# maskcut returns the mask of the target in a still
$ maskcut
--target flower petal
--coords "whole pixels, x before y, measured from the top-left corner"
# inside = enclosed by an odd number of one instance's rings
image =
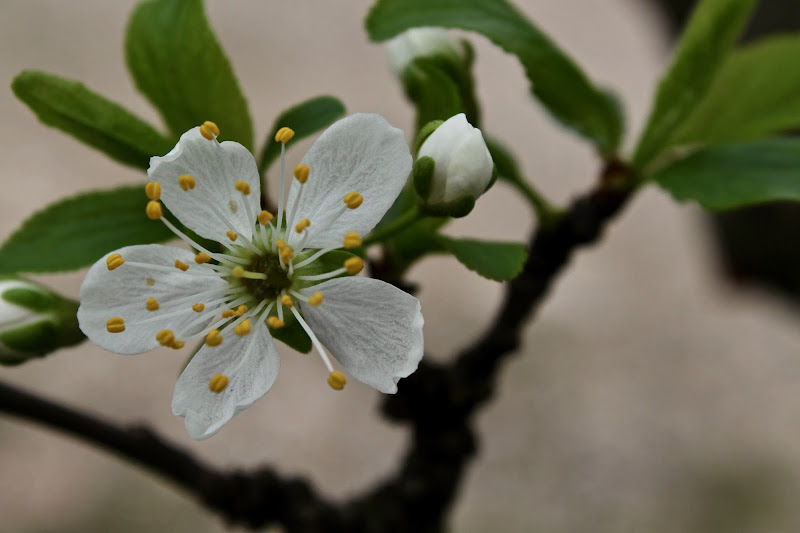
[[[208,140],[200,134],[199,128],[194,128],[182,135],[177,145],[165,157],[151,157],[148,178],[161,184],[163,201],[182,223],[200,235],[218,242],[228,242],[226,232],[232,229],[248,239],[252,236],[255,220],[248,220],[244,202],[248,203],[251,215],[256,216],[260,211],[260,183],[258,171],[253,157],[247,149],[238,143],[230,141],[219,143],[216,139]],[[190,175],[194,180],[194,188],[183,190],[178,180],[181,175]],[[251,192],[245,196],[235,187],[238,180],[246,181]]]
[[[151,350],[159,345],[155,338],[156,333],[163,329],[171,329],[177,335],[200,317],[191,307],[194,302],[170,305],[171,301],[209,290],[226,287],[227,282],[218,277],[191,275],[196,272],[211,271],[193,262],[194,255],[185,249],[160,245],[137,245],[123,248],[100,259],[89,270],[80,290],[80,306],[77,314],[81,330],[96,344],[112,352],[123,354],[136,354]],[[125,324],[125,330],[118,333],[107,332],[107,321],[113,317],[121,317]],[[113,253],[120,254],[126,262],[110,271],[105,260]],[[159,271],[135,266],[133,262],[172,267],[174,272]],[[198,332],[209,324],[214,315],[209,315],[208,319],[191,326],[187,335]],[[159,310],[149,311],[145,303],[152,297],[159,303]],[[184,272],[174,267],[176,259],[190,266],[188,271]],[[158,320],[152,318],[169,314],[185,307],[185,312]]]
[[[385,393],[396,393],[399,379],[407,376],[415,371],[423,354],[422,316],[419,302],[416,298],[385,282],[363,277],[350,277],[330,280],[314,286],[314,291],[320,291],[324,296],[324,302],[316,307],[300,302],[304,317],[320,340],[351,376]]]
[[[231,418],[248,407],[268,391],[276,379],[280,365],[280,358],[266,325],[262,321],[247,335],[224,334],[223,344],[213,347],[205,344],[192,359],[176,383],[172,404],[173,413],[185,417],[186,428],[192,437],[199,440],[212,436]],[[227,386],[221,393],[214,393],[209,388],[209,381],[218,373],[230,378]]]
[[[307,217],[311,222],[309,239],[305,248],[322,248],[341,245],[344,234],[355,231],[362,235],[371,231],[396,199],[407,180],[411,169],[412,159],[402,130],[392,127],[381,115],[360,113],[352,115],[335,123],[322,134],[303,158],[302,163],[309,166],[310,172],[297,208],[296,221]],[[325,230],[317,231],[331,223],[342,209],[344,196],[351,192],[359,192],[363,197],[363,204],[356,209],[346,211]],[[291,212],[300,190],[300,183],[292,179],[287,211]],[[293,246],[300,238],[292,230],[286,242]]]

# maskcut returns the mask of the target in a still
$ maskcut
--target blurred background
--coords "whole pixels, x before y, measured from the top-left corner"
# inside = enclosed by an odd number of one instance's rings
[[[597,248],[580,253],[554,290],[535,323],[526,329],[524,349],[502,369],[498,398],[477,417],[481,451],[468,471],[452,515],[452,531],[625,532],[787,532],[800,530],[800,507],[795,504],[800,484],[800,344],[797,309],[783,297],[754,285],[730,282],[708,224],[697,208],[677,205],[658,189],[648,188],[627,208]],[[330,392],[318,360],[283,349],[282,373],[270,393],[208,441],[194,443],[170,410],[171,392],[185,355],[164,349],[134,357],[119,356],[86,344],[16,368],[0,368],[1,378],[70,405],[122,422],[145,422],[213,464],[246,468],[267,462],[283,473],[307,476],[330,498],[344,499],[364,491],[394,470],[406,443],[407,433],[378,417],[379,394],[353,381],[343,393]],[[14,74],[31,67],[79,80],[156,124],[156,114],[134,89],[123,64],[123,28],[135,1],[72,0],[1,0],[0,7],[0,99],[2,156],[0,160],[0,238],[5,239],[32,211],[73,192],[144,182],[144,174],[121,166],[56,131],[43,127],[7,88]],[[383,47],[367,42],[361,21],[372,1],[300,2],[206,0],[209,18],[239,77],[261,140],[279,111],[310,96],[329,93],[342,99],[350,112],[378,112],[410,134],[414,116],[388,68]],[[73,439],[8,417],[0,417],[0,530],[12,532],[226,532],[226,524],[160,479]],[[595,81],[616,90],[625,104],[630,133],[641,129],[658,76],[668,58],[674,20],[681,18],[681,2],[667,2],[670,12],[643,0],[517,0],[515,4],[581,64]],[[466,34],[477,49],[477,90],[483,105],[485,129],[514,148],[528,177],[560,203],[591,185],[600,165],[588,146],[557,126],[529,97],[528,84],[517,61],[478,36]],[[501,286],[469,272],[452,259],[434,258],[417,265],[409,277],[420,283],[427,353],[445,360],[487,325],[499,302]],[[474,213],[448,227],[449,234],[502,240],[525,240],[534,224],[525,204],[501,183],[479,201]],[[84,272],[36,277],[65,294],[76,298]],[[289,162],[298,162],[310,141],[290,151]]]

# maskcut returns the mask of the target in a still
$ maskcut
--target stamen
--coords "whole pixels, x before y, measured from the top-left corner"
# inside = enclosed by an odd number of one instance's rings
[[[293,172],[294,176],[301,184],[305,184],[309,176],[310,168],[306,165],[302,164],[298,164],[295,168]]]
[[[213,140],[214,137],[219,136],[220,131],[217,125],[213,122],[209,121],[205,121],[200,127],[200,132],[202,136],[208,140]]]
[[[174,333],[168,329],[161,329],[156,335],[156,340],[163,346],[167,346],[171,344],[175,339]]]
[[[209,382],[209,389],[214,393],[218,394],[224,391],[227,387],[229,382],[229,378],[221,373],[218,373],[213,376]]]
[[[125,331],[125,327],[123,318],[119,317],[112,317],[107,322],[107,331],[110,333],[119,333]]]
[[[356,192],[349,192],[344,198],[344,202],[347,206],[347,208],[351,209],[355,209],[361,205],[363,201],[363,196]]]
[[[219,334],[219,329],[212,329],[206,336],[205,340],[206,344],[213,347],[217,346],[221,344],[223,339]]]
[[[343,248],[349,249],[357,247],[362,244],[362,239],[360,235],[356,232],[349,232],[344,235],[343,241]]]
[[[243,195],[249,195],[251,191],[250,190],[250,184],[243,180],[238,180],[235,184],[235,186],[236,190],[240,191]]]
[[[225,232],[228,237],[232,242],[236,241],[238,236],[237,233],[232,230],[229,230]]]
[[[295,216],[299,205],[301,204],[301,200],[304,188],[302,185],[305,184],[309,177],[310,169],[307,165],[302,164],[298,164],[295,168],[293,173],[295,177],[301,185],[297,196],[294,200],[292,210],[287,219],[287,227],[291,227],[294,223]],[[302,232],[298,229],[298,233]]]
[[[221,313],[221,317],[224,318],[229,318],[234,316],[235,312],[236,311],[229,309],[227,309]]]
[[[291,140],[294,137],[295,133],[291,128],[287,127],[282,127],[276,132],[275,139],[276,142],[280,142],[284,144]]]
[[[207,263],[211,261],[211,257],[209,255],[204,252],[201,252],[196,255],[194,260],[198,264],[202,264]]]
[[[329,372],[333,372],[334,369],[325,350],[312,330],[299,313],[296,308],[289,308],[301,326],[308,335],[319,354]]]
[[[151,297],[147,299],[146,304],[146,309],[149,311],[155,311],[159,309],[159,305],[157,301],[154,297]]]
[[[125,261],[123,257],[119,253],[115,253],[107,256],[107,267],[110,272],[122,265]]]
[[[176,258],[174,265],[174,266],[182,271],[186,272],[189,268],[189,265],[188,265],[177,259]]]
[[[196,184],[195,180],[192,176],[188,174],[183,175],[179,176],[178,181],[179,185],[183,191],[187,191],[195,188]]]
[[[167,345],[170,348],[177,350],[182,348],[185,346],[185,342],[183,341],[174,340],[173,342]]]
[[[278,249],[282,249],[286,247],[286,245],[285,241],[281,240],[277,240],[275,243]]]
[[[353,257],[348,259],[344,262],[344,267],[350,275],[355,275],[360,273],[364,266],[364,262],[361,258],[357,257]]]
[[[147,197],[152,201],[156,201],[160,199],[161,193],[161,185],[157,182],[148,182],[146,185],[145,190]]]
[[[281,262],[287,266],[294,257],[294,253],[292,251],[289,247],[281,248],[280,255]]]
[[[229,265],[233,264],[237,262],[246,263],[248,260],[241,258],[233,257],[222,254],[213,253],[208,250],[191,239],[178,229],[165,218],[161,218],[162,222],[177,236],[193,248],[224,264]]]
[[[268,324],[270,328],[277,329],[279,329],[285,326],[285,322],[277,317],[275,316],[270,316],[267,320],[267,324]]]
[[[161,206],[159,202],[150,200],[146,207],[146,214],[149,219],[153,220],[157,220],[162,218],[163,214]]]
[[[251,330],[251,326],[250,319],[248,318],[241,323],[234,327],[234,333],[239,336],[247,335]]]
[[[281,298],[281,304],[287,307],[292,307],[293,305],[293,301],[291,297],[287,295],[283,295]]]
[[[323,255],[331,251],[338,249],[338,247],[332,247],[330,248],[322,249],[318,251],[298,264],[294,264],[294,269],[296,270],[313,262]]]
[[[232,275],[237,278],[257,279],[266,280],[268,275],[258,272],[246,271],[242,266],[235,266],[231,271]]]
[[[334,278],[348,272],[346,268],[343,267],[329,272],[316,275],[303,275],[297,276],[293,279],[299,280],[308,281],[320,281]]]
[[[247,313],[248,307],[245,305],[241,305],[236,309],[235,313],[237,317],[241,317],[246,311]]]
[[[269,225],[272,220],[274,219],[274,215],[273,215],[269,212],[265,210],[264,210],[257,216],[259,223],[260,223],[264,226],[265,226]]]
[[[341,373],[337,371],[331,371],[327,380],[330,387],[335,390],[339,391],[343,389],[346,383],[346,377]]]
[[[304,230],[310,226],[310,220],[306,218],[300,220],[298,224],[295,227],[295,229],[298,234],[303,232]]]
[[[322,303],[324,298],[322,293],[320,292],[315,292],[308,300],[309,305],[314,306],[318,306]]]
[[[200,313],[201,312],[205,309],[205,305],[202,303],[197,303],[192,306],[193,311]]]

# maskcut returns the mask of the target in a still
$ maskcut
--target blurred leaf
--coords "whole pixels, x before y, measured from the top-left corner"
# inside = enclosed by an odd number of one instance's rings
[[[730,209],[775,200],[800,200],[800,139],[784,138],[765,139],[721,145],[698,150],[687,157],[674,162],[656,172],[653,179],[680,201],[693,200],[707,209],[716,210]]]
[[[247,104],[231,66],[206,19],[202,0],[149,0],[138,5],[132,14],[126,31],[125,48],[127,65],[137,87],[158,109],[172,133],[177,136],[207,120],[215,122],[221,130],[220,139],[235,140],[253,151],[253,130]]]
[[[14,94],[31,109],[43,123],[61,130],[82,142],[98,149],[119,162],[142,169],[148,168],[150,156],[167,153],[175,143],[161,134],[148,124],[117,104],[91,91],[81,83],[39,71],[25,70],[16,76],[11,85]]]
[[[594,141],[603,154],[613,153],[618,146],[623,128],[620,110],[614,98],[593,86],[582,71],[537,28],[505,0],[377,0],[365,21],[371,39],[377,41],[389,39],[410,28],[421,26],[439,26],[474,31],[482,34],[507,51],[516,55],[522,63],[532,86],[532,92],[558,121]]]
[[[691,143],[713,144],[752,139],[798,127],[800,120],[800,35],[785,35],[765,39],[732,53],[721,67],[705,97],[690,116],[675,133],[670,141],[671,145]]]
[[[288,127],[294,130],[295,136],[287,143],[287,147],[298,140],[305,138],[327,127],[345,114],[345,106],[337,99],[330,96],[319,96],[300,103],[281,113],[275,121],[261,153],[259,161],[259,171],[263,175],[273,161],[280,156],[281,143],[275,141],[274,136],[281,127]]]
[[[54,272],[72,270],[89,265],[108,252],[128,245],[161,242],[174,238],[170,230],[158,221],[149,220],[144,213],[146,198],[142,187],[138,185],[82,194],[56,202],[29,217],[0,247],[0,274],[23,272]]]
[[[497,281],[502,281],[515,278],[521,272],[528,255],[525,246],[517,243],[484,241],[468,239],[456,239],[443,236],[437,237],[442,245],[460,261],[466,267],[484,277]]]
[[[458,85],[447,73],[438,66],[436,61],[424,58],[415,60],[406,70],[403,76],[404,87],[408,97],[415,105],[417,111],[416,118],[416,130],[418,131],[427,123],[434,120],[445,120],[464,111],[464,107]]]
[[[674,54],[672,63],[659,84],[651,113],[633,159],[634,166],[643,167],[665,148],[672,134],[690,114],[707,93],[715,74],[738,38],[757,0],[701,0],[697,5],[681,37]]]

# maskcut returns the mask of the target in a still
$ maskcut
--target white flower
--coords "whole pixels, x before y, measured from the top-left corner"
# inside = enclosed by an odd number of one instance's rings
[[[444,56],[457,62],[461,62],[461,53],[445,30],[437,27],[421,27],[407,30],[390,40],[387,44],[387,53],[392,72],[401,77],[408,66],[416,59],[421,57]]]
[[[422,317],[417,299],[384,282],[364,277],[348,277],[359,272],[364,262],[355,255],[331,268],[329,258],[343,255],[334,249],[356,247],[390,207],[406,182],[412,162],[403,133],[375,114],[355,114],[334,124],[317,140],[295,170],[284,211],[285,144],[294,133],[288,128],[280,129],[275,140],[282,142],[280,195],[277,218],[260,208],[260,180],[255,162],[249,151],[236,142],[217,142],[218,127],[209,122],[184,134],[170,154],[150,159],[147,215],[161,220],[198,253],[162,245],[129,246],[105,256],[91,268],[81,288],[80,327],[93,342],[111,351],[124,354],[142,353],[161,345],[178,348],[190,341],[206,339],[177,381],[172,404],[174,414],[184,416],[188,431],[196,440],[210,437],[226,422],[267,392],[276,378],[280,363],[271,332],[279,334],[300,323],[327,367],[331,388],[342,389],[346,378],[334,369],[323,344],[350,375],[384,393],[395,393],[397,381],[415,371],[423,352]],[[161,198],[180,222],[203,237],[221,243],[228,251],[214,254],[186,236],[161,215]]]
[[[466,119],[465,114],[461,113],[448,119],[429,135],[420,148],[417,158],[429,157],[434,161],[433,175],[428,177],[428,181],[423,199],[427,205],[434,207],[443,204],[451,204],[465,198],[471,199],[472,203],[485,192],[492,180],[494,171],[494,163],[479,129],[473,127]]]

